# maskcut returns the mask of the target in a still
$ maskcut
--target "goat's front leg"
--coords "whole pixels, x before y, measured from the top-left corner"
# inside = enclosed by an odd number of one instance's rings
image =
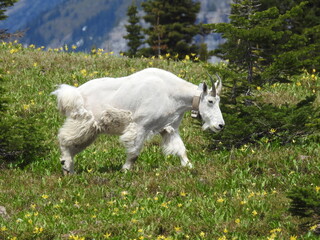
[[[185,167],[191,168],[193,167],[188,158],[186,153],[186,149],[184,144],[177,130],[176,130],[172,128],[168,128],[161,132],[161,134],[163,141],[163,149],[165,154],[167,155],[171,154],[176,155],[178,155],[181,161],[181,165]]]
[[[131,169],[138,157],[138,156],[128,154],[125,164],[122,167],[122,171],[127,171]]]
[[[122,168],[123,172],[131,169],[137,159],[140,152],[143,146],[144,141],[146,137],[146,133],[141,126],[140,129],[135,123],[131,123],[127,128],[124,133],[120,138],[121,142],[123,143],[126,148],[127,152],[127,158],[125,163]]]
[[[73,174],[74,172],[74,168],[73,155],[71,149],[67,147],[61,146],[61,155],[60,162],[62,166],[63,173],[64,175]]]

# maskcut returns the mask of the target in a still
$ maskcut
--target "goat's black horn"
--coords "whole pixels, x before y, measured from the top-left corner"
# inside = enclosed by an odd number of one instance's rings
[[[212,76],[208,73],[207,73],[209,77],[212,84],[212,89],[210,94],[215,97],[216,97],[216,90],[214,81]]]

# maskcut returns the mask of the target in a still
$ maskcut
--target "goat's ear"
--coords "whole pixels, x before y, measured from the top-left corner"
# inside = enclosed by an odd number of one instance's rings
[[[203,83],[203,93],[207,94],[208,88],[206,83],[204,81]]]

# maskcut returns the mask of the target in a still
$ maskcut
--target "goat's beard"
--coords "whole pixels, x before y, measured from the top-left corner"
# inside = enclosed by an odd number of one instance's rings
[[[206,123],[204,123],[202,127],[203,131],[207,131],[205,130],[209,129],[214,132],[217,133],[221,131],[213,126],[210,127],[210,125]]]

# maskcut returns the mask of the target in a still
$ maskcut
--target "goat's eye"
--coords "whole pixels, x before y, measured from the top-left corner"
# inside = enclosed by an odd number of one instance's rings
[[[213,100],[208,100],[208,102],[209,104],[213,104]]]

